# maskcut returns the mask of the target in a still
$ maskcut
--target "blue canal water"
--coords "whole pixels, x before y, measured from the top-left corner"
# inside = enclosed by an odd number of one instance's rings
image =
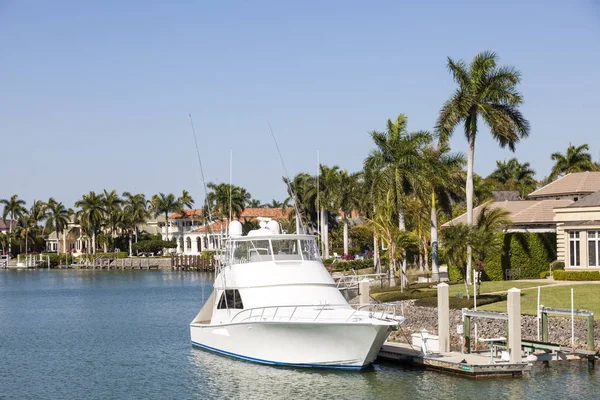
[[[190,344],[188,325],[211,292],[212,275],[200,273],[161,271],[16,271],[0,270],[0,399],[236,399],[330,399],[596,399],[600,398],[600,372],[589,372],[585,363],[536,370],[531,378],[475,381],[463,378],[381,363],[366,371],[356,372],[297,369],[264,366],[231,359],[193,348]]]

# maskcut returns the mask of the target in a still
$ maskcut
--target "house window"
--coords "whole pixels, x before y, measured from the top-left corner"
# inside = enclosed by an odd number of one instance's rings
[[[238,290],[237,289],[233,290],[226,290],[221,296],[220,300],[218,304],[217,309],[243,309],[243,305],[241,297]]]
[[[588,265],[596,267],[600,265],[600,231],[588,231],[588,261],[589,261]]]
[[[580,245],[579,247],[580,242],[579,237],[580,233],[577,231],[569,231],[569,261],[570,261],[569,265],[572,267],[576,267],[580,266]]]

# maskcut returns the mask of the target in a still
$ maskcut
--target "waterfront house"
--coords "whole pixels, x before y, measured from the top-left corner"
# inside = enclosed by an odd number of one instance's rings
[[[170,215],[166,224],[161,227],[161,232],[163,240],[175,240],[177,244],[177,248],[172,251],[178,254],[193,255],[197,255],[206,250],[215,250],[221,247],[226,236],[227,219],[220,221],[215,221],[210,224],[205,222],[202,209],[190,209],[183,212]],[[267,217],[282,222],[287,219],[291,211],[289,208],[284,212],[279,208],[246,208],[241,214],[239,221],[243,224],[249,221],[257,221],[257,217]],[[167,225],[168,223],[168,236],[167,233]]]

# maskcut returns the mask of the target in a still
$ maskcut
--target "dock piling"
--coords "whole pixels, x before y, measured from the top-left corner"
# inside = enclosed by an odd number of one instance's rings
[[[521,310],[520,297],[521,291],[516,288],[508,289],[508,300],[507,304],[508,320],[509,333],[508,342],[510,358],[510,363],[515,363],[522,362],[521,337]]]
[[[450,330],[449,307],[449,286],[445,283],[441,283],[437,285],[438,297],[438,326],[439,348],[440,353],[446,353],[450,351]]]

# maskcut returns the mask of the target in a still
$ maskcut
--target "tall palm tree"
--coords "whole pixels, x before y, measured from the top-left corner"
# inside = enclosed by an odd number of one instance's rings
[[[96,236],[102,224],[106,211],[105,206],[105,202],[103,194],[97,195],[94,191],[90,191],[88,194],[84,194],[81,199],[75,202],[75,206],[80,208],[77,215],[82,225],[82,229],[86,230],[91,234],[92,244],[92,253],[96,254]]]
[[[434,278],[439,279],[438,250],[438,220],[437,209],[443,212],[450,218],[452,214],[452,204],[464,200],[464,177],[463,170],[466,160],[462,153],[451,153],[448,144],[441,143],[436,146],[432,144],[423,149],[424,167],[423,172],[426,176],[425,189],[420,191],[418,198],[421,203],[430,207],[430,234],[432,258],[432,270]],[[427,266],[428,250],[422,237],[423,255]],[[431,194],[431,202],[428,201]]]
[[[65,207],[62,202],[57,202],[54,198],[50,198],[47,203],[48,207],[48,212],[46,222],[46,227],[53,229],[57,236],[57,242],[61,241],[60,240],[60,233],[63,232],[63,249],[66,253],[66,232],[64,232],[68,225],[72,214],[72,210]],[[60,247],[57,243],[57,253],[60,253]]]
[[[320,178],[319,181],[319,202],[321,210],[321,222],[322,226],[321,235],[323,247],[323,255],[325,258],[329,258],[329,213],[334,211],[337,216],[339,202],[338,196],[339,180],[340,178],[338,173],[339,167],[335,164],[332,168],[322,164],[319,167]]]
[[[16,222],[16,219],[22,215],[27,212],[25,205],[25,201],[18,198],[16,194],[7,199],[0,199],[0,204],[3,204],[4,206],[2,217],[6,223],[7,216],[10,216],[9,229],[9,238],[8,251],[10,255],[12,248],[11,241],[13,230],[13,226]]]
[[[371,151],[364,163],[366,169],[373,175],[371,194],[375,203],[387,200],[389,194],[393,205],[393,211],[397,218],[400,231],[406,230],[404,203],[408,195],[426,189],[427,177],[423,172],[426,167],[426,159],[422,156],[423,150],[432,142],[432,134],[424,131],[407,133],[407,117],[401,113],[394,122],[388,120],[386,132],[372,132],[371,136],[377,148]],[[407,272],[407,256],[403,253],[402,260],[402,276],[405,277]],[[407,280],[402,278],[401,284],[406,286]]]
[[[306,173],[298,173],[289,183],[286,177],[282,178],[285,184],[288,185],[288,196],[282,204],[282,208],[291,207],[291,203],[296,205],[291,214],[297,221],[297,229],[299,226],[299,217],[303,221],[309,232],[313,233],[318,231],[318,218],[316,177]],[[301,216],[297,216],[295,210],[296,206]],[[291,187],[293,194],[289,191]]]
[[[116,190],[108,191],[104,189],[103,196],[104,208],[108,225],[110,228],[110,237],[113,238],[115,237],[117,227],[121,213],[121,208],[122,200],[119,196]]]
[[[361,173],[357,173],[349,174],[346,169],[339,172],[339,178],[338,197],[339,207],[343,214],[343,242],[344,254],[349,254],[348,245],[348,218],[357,207],[357,206],[360,201],[360,186]]]
[[[150,215],[148,208],[148,203],[144,194],[133,194],[129,192],[123,192],[123,209],[121,218],[128,222],[126,229],[132,230],[135,237],[136,244],[138,240],[138,225],[146,222]]]
[[[511,66],[497,67],[498,56],[492,52],[484,52],[475,56],[469,66],[462,60],[456,62],[448,57],[448,68],[458,86],[455,92],[446,102],[441,109],[436,125],[436,129],[442,142],[447,141],[457,126],[463,123],[465,135],[468,141],[468,155],[466,188],[467,204],[467,222],[470,226],[473,222],[473,167],[476,137],[478,132],[478,121],[480,117],[489,128],[492,136],[499,144],[503,148],[507,146],[511,151],[515,150],[516,143],[529,135],[529,123],[518,108],[523,102],[522,95],[516,90],[521,78],[520,72]],[[470,282],[471,257],[467,258],[468,279]],[[469,246],[469,255],[471,250]]]
[[[29,254],[29,248],[28,243],[29,239],[34,239],[32,235],[36,227],[36,222],[33,216],[27,211],[21,214],[17,222],[16,231],[18,237],[25,240],[25,254]]]
[[[570,144],[569,145],[566,152],[563,156],[560,152],[556,152],[551,155],[551,159],[555,162],[548,179],[552,181],[561,176],[566,174],[575,172],[594,171],[599,169],[598,164],[593,163],[591,157],[588,144],[584,144],[577,147]]]
[[[179,200],[175,198],[175,195],[171,193],[166,195],[161,192],[159,194],[155,194],[151,199],[150,206],[155,216],[163,215],[165,216],[166,232],[166,239],[170,241],[169,234],[169,223],[168,218],[169,214],[178,212],[183,213],[183,206]]]
[[[210,182],[206,186],[211,190],[207,196],[213,215],[222,220],[229,217],[229,211],[231,206],[232,217],[240,218],[242,213],[251,200],[251,195],[243,188],[238,186],[226,184],[224,183],[218,184]]]

